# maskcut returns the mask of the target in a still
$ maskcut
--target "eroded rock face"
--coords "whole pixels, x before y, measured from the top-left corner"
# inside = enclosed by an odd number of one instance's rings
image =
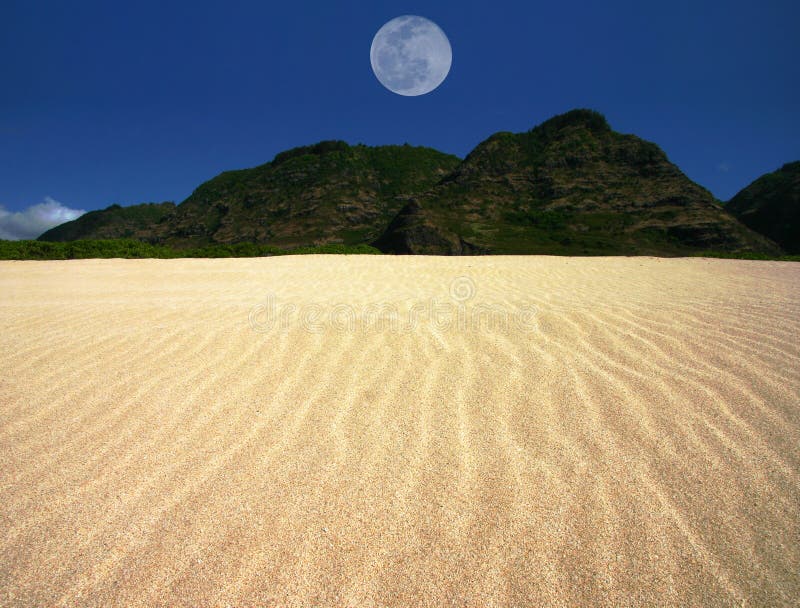
[[[371,244],[386,253],[403,254],[456,255],[466,255],[482,253],[478,249],[455,234],[437,225],[426,217],[425,213],[417,201],[411,201],[398,213],[382,236]]]
[[[785,165],[778,170],[760,177],[732,198],[725,207],[742,222],[753,230],[773,240],[788,253],[800,255],[800,160]]]

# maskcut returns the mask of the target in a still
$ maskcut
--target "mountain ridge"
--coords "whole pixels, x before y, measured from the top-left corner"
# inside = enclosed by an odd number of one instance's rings
[[[426,147],[351,145],[335,139],[278,153],[271,162],[248,169],[226,171],[200,185],[187,199],[154,222],[127,236],[178,248],[244,242],[290,247],[331,244],[372,244],[389,253],[465,254],[498,253],[543,253],[591,255],[677,255],[707,250],[780,254],[778,245],[741,224],[711,193],[685,176],[655,143],[613,131],[604,116],[592,110],[580,109],[560,114],[522,133],[497,132],[478,144],[463,160]],[[93,229],[70,231],[60,227],[41,235],[42,240],[65,234],[94,239]]]

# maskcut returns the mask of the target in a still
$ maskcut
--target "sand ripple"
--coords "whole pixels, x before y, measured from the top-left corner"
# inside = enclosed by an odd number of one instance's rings
[[[0,268],[0,606],[429,605],[488,606],[555,605],[795,605],[800,590],[800,264],[692,259],[622,258],[302,256],[272,259],[2,262]],[[378,309],[398,314],[397,326],[361,323]],[[267,301],[287,316],[271,326],[261,325]],[[438,306],[454,311],[456,322],[444,325],[430,312]],[[523,326],[512,323],[525,305],[536,311]]]

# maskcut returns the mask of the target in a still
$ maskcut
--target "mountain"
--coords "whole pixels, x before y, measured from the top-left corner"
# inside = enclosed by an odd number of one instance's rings
[[[71,241],[84,239],[147,238],[152,235],[154,228],[175,212],[176,206],[171,201],[161,203],[146,203],[123,207],[117,204],[112,205],[102,210],[90,211],[74,220],[57,226],[44,233],[37,239],[43,241]]]
[[[180,205],[168,224],[161,225],[155,232],[158,242],[179,247],[246,241],[289,247],[330,243],[359,244],[375,239],[404,204],[410,194],[429,188],[458,165],[461,159],[428,148],[407,146],[352,146],[340,141],[328,141],[279,153],[272,162],[251,169],[225,172],[200,186]]]
[[[708,250],[781,254],[779,246],[743,225],[706,190],[688,179],[655,144],[613,131],[603,116],[591,110],[575,110],[551,119],[525,133],[498,132],[479,145],[463,160],[428,148],[408,146],[351,146],[341,141],[327,141],[282,152],[270,162],[251,169],[225,172],[201,185],[177,207],[111,207],[79,218],[45,233],[40,240],[127,236],[178,248],[251,242],[287,248],[326,244],[372,244],[386,252],[436,254],[529,254],[682,255]]]
[[[603,116],[590,110],[575,110],[555,117],[525,133],[497,133],[478,145],[454,171],[431,189],[409,201],[374,244],[385,252],[435,254],[495,253],[500,254],[636,254],[673,255],[705,250],[781,253],[775,244],[742,225],[706,190],[688,179],[655,144],[613,131]]]
[[[732,198],[726,206],[743,224],[778,243],[784,250],[791,254],[800,254],[800,160],[785,165],[778,170],[760,177]]]
[[[376,239],[412,193],[429,188],[457,166],[461,159],[428,148],[405,145],[372,147],[361,145],[351,146],[341,141],[325,141],[279,153],[272,161],[254,168],[224,172],[199,186],[189,197],[169,213],[131,231],[127,209],[138,218],[142,206],[120,208],[115,206],[83,216],[43,234],[38,240],[61,240],[105,238],[131,236],[154,243],[179,247],[199,247],[216,243],[252,242],[287,247],[332,243],[359,244]]]

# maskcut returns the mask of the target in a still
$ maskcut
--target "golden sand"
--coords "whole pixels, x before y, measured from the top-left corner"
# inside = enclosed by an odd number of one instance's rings
[[[800,263],[638,258],[295,256],[237,260],[103,260],[0,263],[0,606],[286,606],[793,605],[800,597]]]

